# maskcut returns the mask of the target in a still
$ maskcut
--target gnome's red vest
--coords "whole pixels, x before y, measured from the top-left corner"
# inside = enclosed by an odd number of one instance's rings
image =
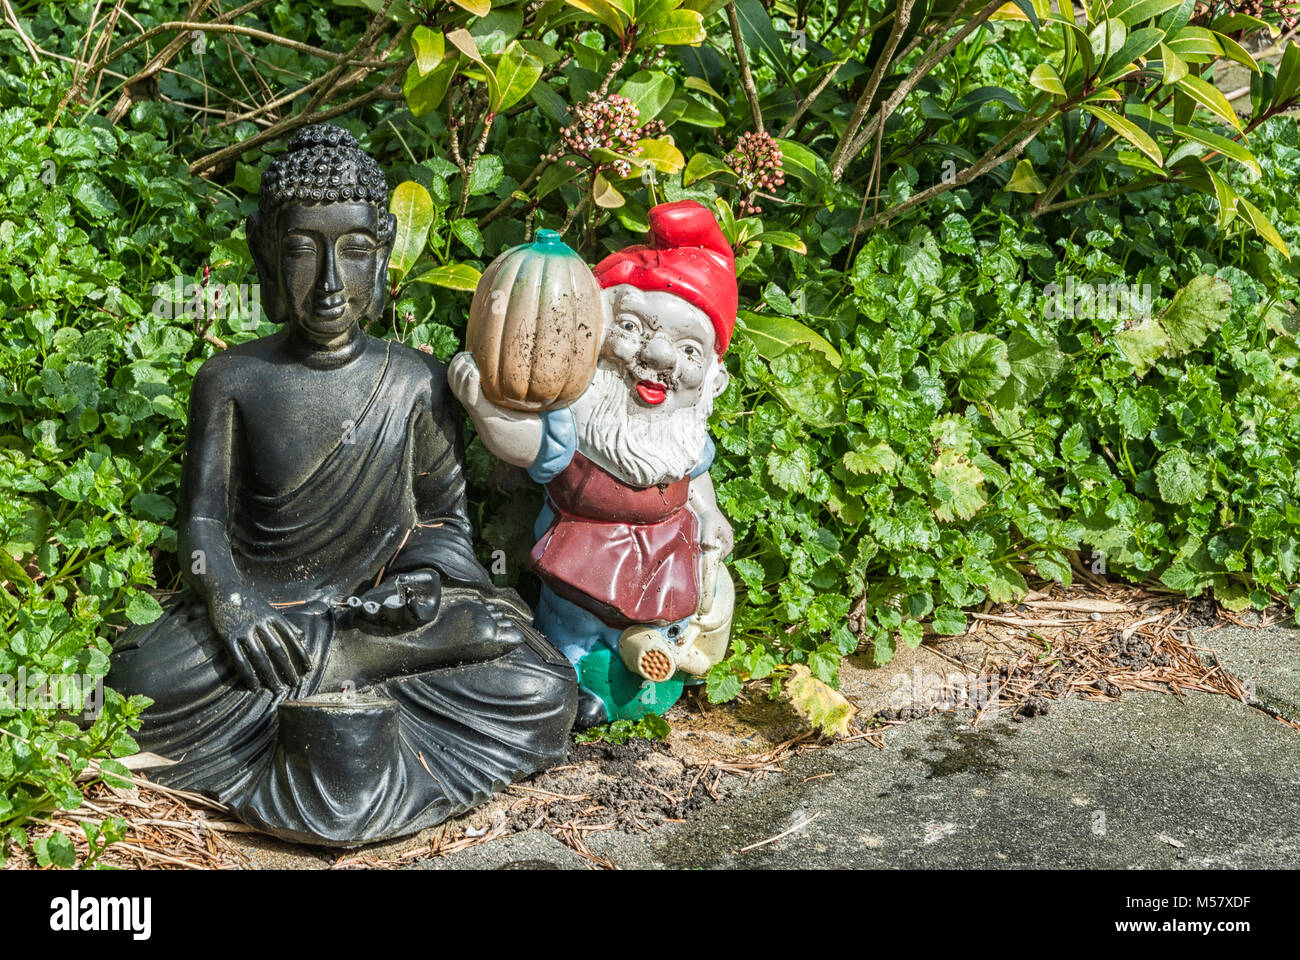
[[[558,595],[590,611],[610,626],[624,627],[636,624],[668,624],[696,614],[700,602],[698,520],[687,506],[690,477],[665,485],[637,488],[622,481],[577,452],[568,467],[546,485],[554,520],[532,550],[531,561],[542,580]]]

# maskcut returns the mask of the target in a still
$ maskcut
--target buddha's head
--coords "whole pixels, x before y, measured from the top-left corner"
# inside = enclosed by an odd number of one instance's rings
[[[351,340],[361,322],[377,319],[384,307],[396,218],[387,211],[388,191],[384,174],[374,159],[362,151],[354,137],[342,128],[322,124],[305,127],[292,138],[287,152],[274,160],[262,175],[258,209],[248,220],[247,235],[261,283],[264,307],[273,322],[288,324],[305,341],[324,350]]]

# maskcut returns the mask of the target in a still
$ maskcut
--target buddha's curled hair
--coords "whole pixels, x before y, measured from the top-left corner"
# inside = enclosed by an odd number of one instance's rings
[[[388,211],[388,189],[384,174],[377,162],[360,148],[357,140],[347,130],[328,124],[313,124],[300,129],[290,140],[287,152],[276,158],[262,174],[259,197],[259,216],[264,224],[273,224],[280,209],[287,203],[370,202],[382,212]],[[390,235],[392,227],[391,218],[381,217],[381,231]],[[380,236],[381,242],[388,240],[390,236]]]

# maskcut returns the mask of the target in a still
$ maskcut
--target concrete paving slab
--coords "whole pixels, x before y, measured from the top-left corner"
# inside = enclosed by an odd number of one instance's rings
[[[478,844],[444,856],[421,861],[412,865],[407,869],[446,870],[576,870],[587,869],[587,863],[571,849],[554,837],[541,831],[526,831],[500,839]]]
[[[784,775],[774,775],[720,803],[705,808],[688,823],[666,827],[647,835],[593,833],[587,845],[624,868],[1086,868],[1296,868],[1300,857],[1300,734],[1258,711],[1223,696],[1139,694],[1116,703],[1060,702],[1044,717],[1023,723],[987,718],[974,729],[957,714],[936,716],[889,730],[884,751],[859,742],[793,757]],[[788,830],[786,838],[751,847]]]
[[[1293,626],[1275,626],[1260,628],[1247,628],[1229,624],[1218,628],[1198,631],[1193,635],[1197,646],[1212,652],[1207,659],[1221,664],[1239,679],[1257,704],[1267,710],[1294,722],[1300,722],[1300,629]]]

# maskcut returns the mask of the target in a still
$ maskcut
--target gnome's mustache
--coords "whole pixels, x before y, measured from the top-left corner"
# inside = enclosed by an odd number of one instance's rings
[[[578,431],[579,450],[587,457],[628,483],[642,487],[675,482],[688,475],[697,463],[707,439],[707,427],[713,404],[713,379],[717,372],[709,369],[697,404],[654,415],[634,414],[627,383],[617,370],[603,362],[598,367],[592,383],[572,407]]]

